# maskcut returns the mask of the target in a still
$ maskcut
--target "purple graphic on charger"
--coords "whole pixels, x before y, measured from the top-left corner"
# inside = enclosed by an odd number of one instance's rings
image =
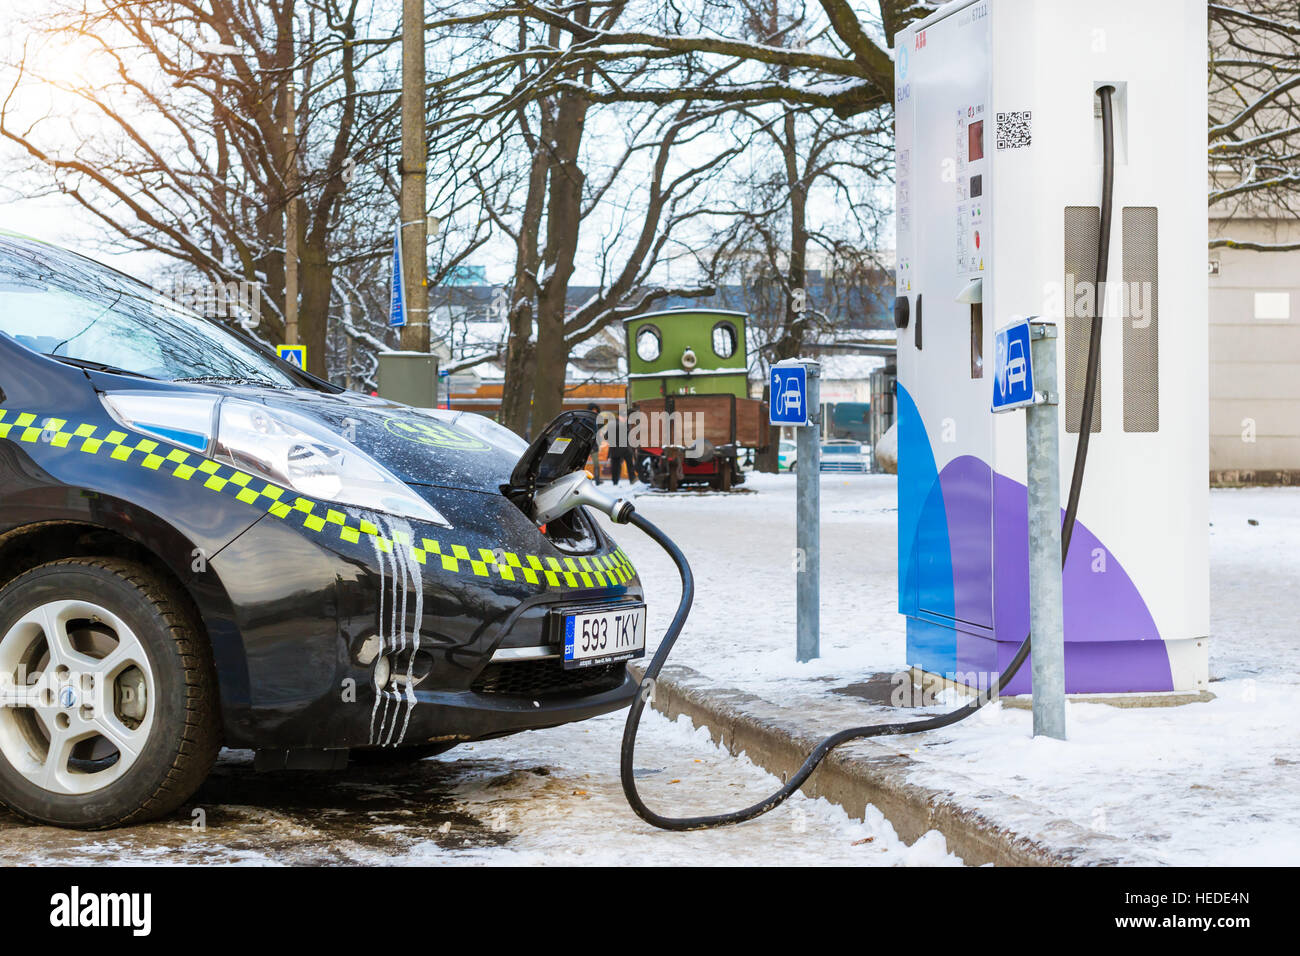
[[[993,604],[994,586],[993,551],[993,499],[989,465],[972,456],[960,456],[945,466],[940,476],[949,540],[953,573],[953,610],[957,620],[985,628],[994,627]]]
[[[972,456],[959,456],[943,468],[940,478],[952,563],[952,612],[960,624],[954,636],[958,666],[969,671],[1003,670],[1029,630],[1027,501],[1025,485],[1000,475],[992,475],[987,464]],[[1064,603],[1067,691],[1089,693],[1169,690],[1172,685],[1168,653],[1145,602],[1120,562],[1081,521],[1076,525],[1064,574]],[[1005,692],[1011,694],[1029,691],[1031,667],[1027,662]]]

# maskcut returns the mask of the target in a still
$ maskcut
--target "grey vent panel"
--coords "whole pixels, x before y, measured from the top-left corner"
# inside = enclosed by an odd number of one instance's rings
[[[1070,206],[1064,208],[1064,290],[1065,412],[1067,433],[1078,433],[1080,426],[1087,367],[1090,328],[1096,297],[1085,293],[1095,285],[1097,248],[1100,214],[1099,207]],[[1104,376],[1100,374],[1091,425],[1091,432],[1099,432],[1101,425],[1101,396]]]
[[[1159,424],[1158,328],[1158,216],[1156,207],[1125,207],[1122,211],[1122,269],[1125,298],[1123,317],[1123,426],[1125,432],[1157,432]]]

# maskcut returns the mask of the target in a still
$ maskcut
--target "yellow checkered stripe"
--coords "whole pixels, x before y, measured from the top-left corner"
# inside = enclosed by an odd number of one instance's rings
[[[544,588],[601,588],[625,584],[636,572],[622,548],[606,555],[560,558],[517,553],[421,538],[418,543],[401,531],[388,538],[374,524],[322,504],[198,454],[164,446],[140,435],[133,440],[126,432],[86,424],[72,425],[66,420],[0,409],[0,439],[72,450],[127,462],[186,481],[193,481],[214,492],[226,494],[282,520],[292,520],[309,532],[335,536],[342,541],[357,545],[365,538],[386,554],[401,546],[416,563],[451,573],[522,582]]]
[[[603,587],[624,584],[636,574],[625,553],[620,549],[608,555],[563,558],[522,555],[500,549],[479,548],[472,551],[462,544],[447,545],[425,537],[417,546],[400,539],[397,543],[410,548],[410,553],[418,563],[456,573],[470,573],[479,577],[496,576],[509,581],[523,581],[529,584],[551,587],[584,588]]]

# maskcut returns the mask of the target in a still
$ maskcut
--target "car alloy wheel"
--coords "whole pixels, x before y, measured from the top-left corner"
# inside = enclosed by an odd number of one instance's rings
[[[108,786],[130,769],[143,749],[153,725],[154,676],[149,657],[131,628],[108,609],[90,601],[58,600],[37,606],[0,635],[0,751],[12,767],[41,789],[60,794],[89,794]]]
[[[98,829],[151,820],[171,812],[191,797],[208,773],[220,748],[222,729],[213,655],[194,608],[176,582],[157,569],[117,558],[85,557],[53,561],[23,573],[0,588],[0,801],[23,817],[58,826]]]

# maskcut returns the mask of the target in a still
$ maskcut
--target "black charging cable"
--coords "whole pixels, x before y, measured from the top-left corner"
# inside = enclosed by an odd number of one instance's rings
[[[634,511],[627,520],[657,542],[670,555],[682,579],[682,595],[676,613],[643,676],[637,697],[632,701],[621,744],[620,777],[625,796],[636,815],[657,828],[676,831],[708,829],[751,820],[779,806],[800,789],[821,762],[837,747],[852,740],[917,733],[940,729],[962,721],[999,696],[1029,656],[1031,640],[1028,634],[998,680],[992,694],[979,694],[968,703],[948,713],[915,720],[877,724],[847,729],[823,739],[783,787],[755,804],[734,812],[692,817],[665,817],[650,809],[641,798],[636,783],[634,769],[636,736],[644,709],[652,697],[656,681],[687,619],[694,597],[694,577],[682,550],[660,529]],[[1062,567],[1066,560],[1078,511],[1099,376],[1100,342],[1104,309],[1103,285],[1107,280],[1112,210],[1114,165],[1112,87],[1105,85],[1096,91],[1101,101],[1103,140],[1102,198],[1095,291],[1095,312],[1090,331],[1087,370],[1072,478],[1062,527]]]

